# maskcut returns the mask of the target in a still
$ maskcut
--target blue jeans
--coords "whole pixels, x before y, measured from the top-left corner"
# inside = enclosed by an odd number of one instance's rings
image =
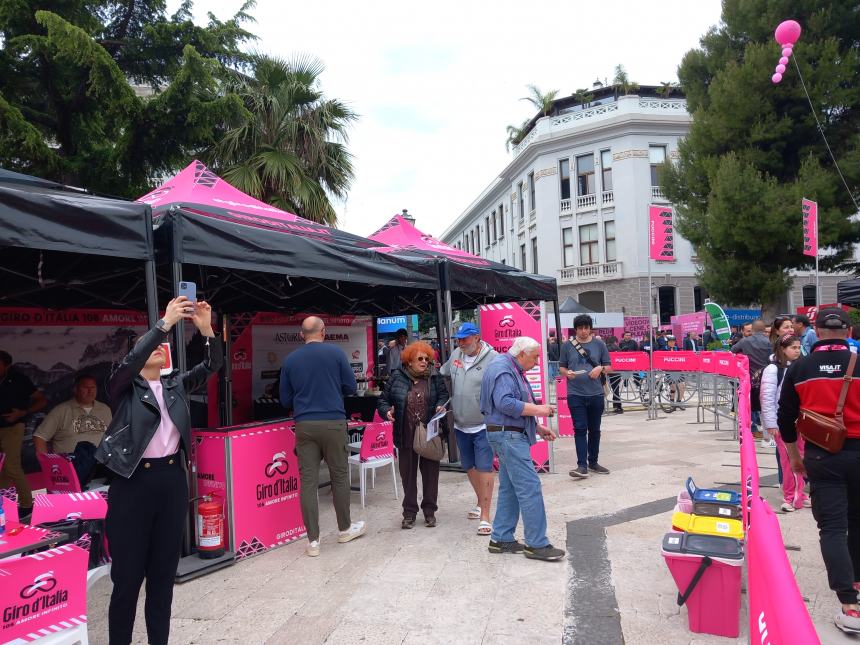
[[[605,406],[605,398],[599,394],[594,396],[572,396],[567,399],[574,426],[574,434],[577,457],[577,466],[584,467],[597,464],[600,441],[600,431],[601,421]]]
[[[537,548],[546,546],[550,543],[546,536],[547,524],[540,480],[532,461],[528,439],[523,433],[511,431],[488,432],[489,442],[499,460],[499,481],[498,496],[491,538],[493,542],[514,542],[514,531],[522,514],[526,546]]]

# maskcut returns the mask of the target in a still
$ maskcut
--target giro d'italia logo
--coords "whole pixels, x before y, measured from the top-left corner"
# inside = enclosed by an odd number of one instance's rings
[[[289,466],[285,452],[277,452],[273,457],[272,462],[266,465],[265,470],[266,477],[272,478],[279,474],[283,475],[287,473],[289,469]]]
[[[503,327],[512,327],[516,324],[514,319],[512,315],[506,315],[498,322],[498,326]]]
[[[55,588],[57,584],[53,571],[49,571],[35,577],[33,583],[22,588],[19,595],[23,599],[28,599],[33,598],[39,592],[45,593],[49,592]]]

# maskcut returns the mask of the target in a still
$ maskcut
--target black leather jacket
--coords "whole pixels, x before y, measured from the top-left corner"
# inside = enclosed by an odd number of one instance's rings
[[[166,339],[166,334],[154,327],[144,335],[112,373],[107,387],[113,414],[113,418],[96,452],[96,459],[117,474],[127,478],[131,476],[139,463],[146,448],[158,429],[161,417],[158,404],[146,380],[139,373],[155,348]],[[181,445],[188,457],[191,444],[191,422],[188,395],[205,389],[209,376],[219,370],[223,362],[223,354],[220,339],[210,338],[203,361],[187,371],[162,378],[163,393],[170,417],[181,434]]]

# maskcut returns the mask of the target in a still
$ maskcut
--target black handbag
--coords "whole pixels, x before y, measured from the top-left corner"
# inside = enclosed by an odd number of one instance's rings
[[[88,569],[93,569],[109,561],[105,535],[104,520],[100,519],[83,520],[78,519],[41,523],[37,526],[58,533],[65,534],[68,538],[67,543],[74,544],[89,552]]]

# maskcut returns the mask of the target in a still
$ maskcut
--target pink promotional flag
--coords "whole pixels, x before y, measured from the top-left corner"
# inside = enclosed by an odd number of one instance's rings
[[[812,257],[817,257],[818,253],[818,207],[817,202],[803,198],[802,201],[803,223],[803,254]]]
[[[649,205],[649,259],[664,261],[675,261],[672,209],[669,207]]]

